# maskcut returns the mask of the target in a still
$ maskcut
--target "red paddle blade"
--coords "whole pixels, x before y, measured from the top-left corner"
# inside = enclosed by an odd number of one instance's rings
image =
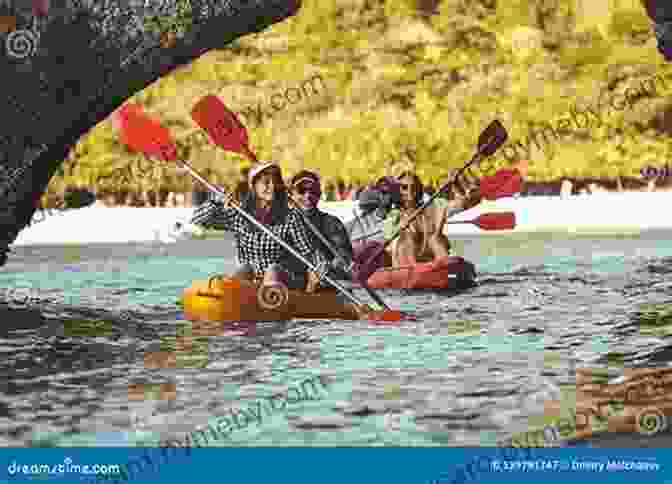
[[[127,124],[129,113],[136,113],[141,115],[145,115],[142,109],[139,105],[133,103],[127,102],[121,106],[112,113],[110,117],[113,127],[117,130],[122,132]]]
[[[117,118],[121,127],[121,141],[133,150],[142,152],[151,157],[155,157],[167,160],[171,160],[177,158],[177,152],[168,129],[164,127],[157,121],[151,118],[142,111],[142,108],[136,105],[131,105],[120,110]]]
[[[193,108],[191,114],[192,119],[203,129],[207,132],[213,142],[225,150],[242,154],[247,156],[251,155],[256,162],[256,157],[252,155],[248,147],[249,142],[246,129],[233,112],[229,110],[219,98],[213,95],[209,95],[200,99]]]
[[[515,213],[511,212],[504,212],[500,213],[488,213],[482,214],[476,218],[473,222],[475,225],[483,230],[511,230],[515,228],[516,222]]]
[[[495,175],[482,177],[480,183],[480,192],[483,198],[487,200],[495,200],[501,198],[509,197],[521,191],[522,179],[518,170],[512,169],[501,169],[496,172]]]
[[[395,322],[403,320],[418,320],[411,314],[396,310],[386,310],[384,311],[374,311],[366,315],[364,319],[371,321],[391,322]]]

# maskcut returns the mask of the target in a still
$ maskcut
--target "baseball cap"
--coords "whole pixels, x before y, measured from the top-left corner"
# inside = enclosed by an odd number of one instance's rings
[[[319,174],[315,172],[308,170],[301,170],[295,175],[291,178],[290,182],[290,186],[295,186],[303,182],[307,182],[316,184],[320,185],[321,180]]]
[[[248,175],[249,184],[253,186],[255,178],[263,172],[269,169],[273,169],[278,171],[278,173],[282,173],[280,167],[275,161],[263,161],[258,164],[250,168]]]

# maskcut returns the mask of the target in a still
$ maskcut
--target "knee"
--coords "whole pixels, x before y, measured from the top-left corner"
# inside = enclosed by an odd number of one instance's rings
[[[449,239],[442,234],[435,234],[430,237],[429,242],[430,247],[440,247],[448,250],[452,247]]]
[[[403,233],[398,239],[394,249],[396,252],[412,250],[416,243],[415,239],[411,234],[407,233]]]

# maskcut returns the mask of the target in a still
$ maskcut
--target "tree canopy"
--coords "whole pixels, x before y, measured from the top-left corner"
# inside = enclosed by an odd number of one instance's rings
[[[299,14],[260,33],[246,36],[224,49],[211,51],[187,66],[164,77],[131,98],[170,129],[183,157],[202,170],[208,169],[216,183],[231,180],[248,160],[213,146],[190,118],[191,106],[205,94],[217,94],[229,108],[242,114],[240,119],[248,128],[252,150],[262,159],[277,159],[288,175],[304,167],[318,169],[326,178],[371,179],[383,175],[409,151],[414,154],[412,161],[425,181],[438,180],[473,156],[478,133],[497,117],[507,128],[511,147],[528,139],[529,151],[518,154],[530,161],[530,178],[539,180],[563,176],[636,176],[643,165],[662,166],[669,160],[669,80],[671,71],[656,49],[648,18],[638,0],[441,0],[434,15],[419,7],[432,2],[412,0],[304,0]],[[61,175],[52,180],[52,185],[81,183],[139,190],[163,188],[180,191],[191,187],[191,181],[157,160],[150,162],[124,148],[107,119],[79,140]],[[547,122],[554,126],[582,106],[601,112],[601,121],[586,128],[570,128],[549,143],[529,143],[530,136]],[[502,150],[475,171],[483,175],[509,163]],[[317,75],[324,79],[324,89],[309,91],[305,82]],[[179,26],[157,21],[156,28],[179,32]],[[619,98],[628,100],[620,111],[612,107]],[[261,110],[258,124],[249,113],[254,108]],[[285,99],[282,110],[272,108],[276,99]]]

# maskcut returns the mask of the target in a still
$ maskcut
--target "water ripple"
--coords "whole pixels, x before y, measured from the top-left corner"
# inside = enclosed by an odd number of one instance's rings
[[[383,290],[382,295],[393,307],[416,308],[420,321],[385,326],[367,322],[294,321],[285,323],[192,323],[184,320],[176,302],[179,292],[189,281],[234,268],[231,250],[207,241],[180,248],[179,255],[167,248],[153,257],[141,246],[114,247],[115,262],[97,260],[100,252],[80,250],[83,261],[73,263],[63,248],[36,248],[11,262],[12,272],[0,273],[0,283],[24,292],[0,292],[0,355],[0,443],[10,445],[101,445],[115,432],[121,437],[114,442],[156,444],[160,437],[180,436],[235,408],[242,408],[261,397],[283,392],[290,386],[320,373],[331,383],[322,399],[295,408],[233,438],[237,445],[489,445],[527,428],[531,416],[543,416],[544,404],[575,383],[575,369],[584,365],[616,368],[658,364],[672,360],[671,286],[672,256],[636,255],[646,244],[669,248],[672,244],[640,240],[600,241],[600,253],[590,254],[591,242],[553,239],[537,241],[549,255],[544,263],[524,260],[530,245],[513,255],[482,258],[483,246],[497,241],[463,241],[466,258],[482,263],[478,286],[459,293],[409,293]],[[42,269],[49,263],[49,277]]]

